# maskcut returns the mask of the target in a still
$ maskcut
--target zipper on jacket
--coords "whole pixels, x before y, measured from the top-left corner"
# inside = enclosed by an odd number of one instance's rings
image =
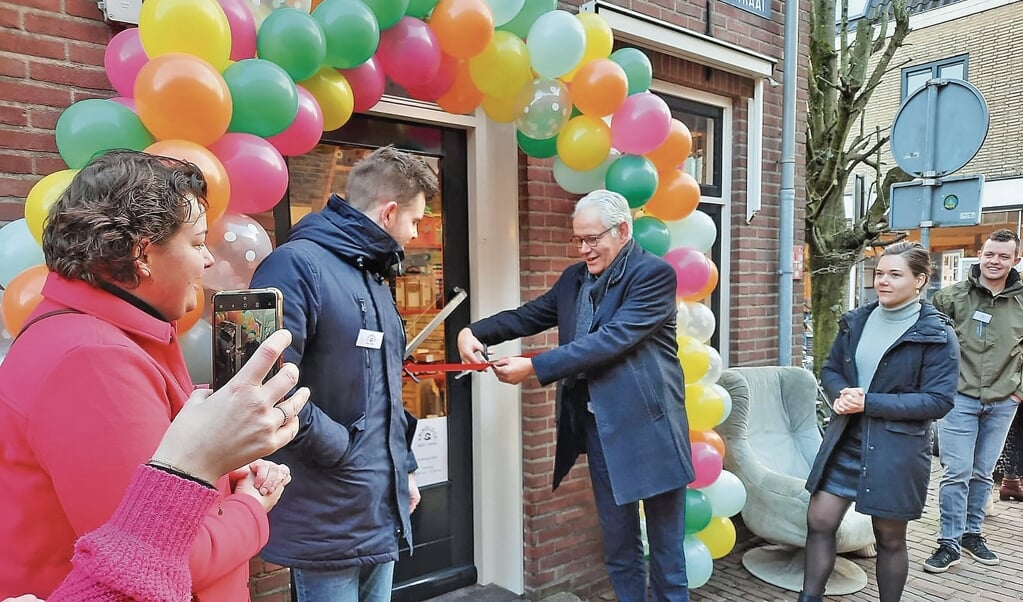
[[[365,299],[366,298],[360,297],[358,299],[362,316],[362,325],[363,329],[367,329],[367,307]],[[370,369],[370,353],[368,349],[364,349],[364,355],[366,367]]]

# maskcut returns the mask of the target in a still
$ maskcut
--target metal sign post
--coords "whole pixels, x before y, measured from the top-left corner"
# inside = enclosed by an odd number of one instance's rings
[[[891,209],[889,224],[892,229],[921,228],[921,245],[929,250],[930,228],[942,225],[975,225],[980,223],[980,198],[984,176],[941,179],[966,165],[978,152],[987,135],[989,120],[987,104],[979,90],[965,81],[952,79],[931,79],[921,88],[909,96],[900,107],[892,126],[891,147],[894,159],[905,172],[917,178],[913,183],[893,184],[890,197]],[[952,186],[942,200],[941,210],[935,211],[935,201],[944,183],[966,182]],[[942,211],[957,212],[958,217],[936,224],[934,220],[936,213],[948,218]],[[920,218],[915,223],[905,222],[907,214],[914,213]]]

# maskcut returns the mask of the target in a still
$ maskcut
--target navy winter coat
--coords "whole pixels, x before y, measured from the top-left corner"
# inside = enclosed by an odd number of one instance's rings
[[[925,503],[931,465],[930,421],[943,417],[953,408],[958,376],[959,348],[954,331],[945,316],[925,302],[921,307],[919,318],[883,355],[865,396],[864,412],[858,423],[862,429],[862,460],[856,499],[856,510],[864,514],[895,520],[912,520],[920,517]],[[856,349],[867,318],[879,303],[875,302],[845,313],[839,321],[839,331],[822,371],[822,385],[830,400],[837,399],[840,389],[857,386],[858,379],[855,362]],[[812,493],[818,489],[825,469],[850,422],[850,415],[837,415],[826,430],[823,442],[807,480],[806,488]]]
[[[628,254],[621,263],[612,266],[605,288],[598,287],[592,292],[595,310],[588,337],[575,338],[578,293],[588,270],[583,262],[568,267],[550,291],[514,310],[505,311],[470,325],[470,330],[482,343],[491,344],[535,334],[555,326],[559,328],[559,347],[531,358],[536,375],[541,384],[558,383],[557,425],[558,429],[554,476],[555,490],[583,450],[578,432],[573,432],[571,411],[587,411],[564,398],[564,380],[584,373],[616,503],[625,504],[685,486],[694,479],[684,401],[685,387],[677,352],[676,332],[675,273],[667,263],[630,241],[620,252]]]
[[[299,414],[300,430],[295,440],[272,456],[272,460],[289,465],[294,479],[270,514],[270,538],[261,555],[266,560],[289,567],[330,570],[397,560],[399,538],[403,533],[410,546],[408,473],[417,468],[405,436],[410,424],[402,406],[401,371],[406,335],[387,281],[383,278],[403,256],[400,248],[392,236],[334,194],[322,212],[304,217],[296,226],[288,240],[263,261],[252,279],[252,287],[276,286],[284,293],[284,325],[294,337],[284,359],[300,366],[299,385],[311,388],[310,401]],[[362,330],[383,332],[380,350],[355,345]]]

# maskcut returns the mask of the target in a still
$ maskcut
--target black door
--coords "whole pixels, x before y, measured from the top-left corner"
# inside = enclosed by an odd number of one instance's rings
[[[406,247],[405,272],[391,283],[410,340],[442,309],[456,287],[471,292],[468,276],[468,207],[466,139],[464,131],[357,114],[342,129],[325,133],[319,145],[308,154],[288,160],[291,182],[286,200],[275,208],[276,240],[284,240],[290,227],[308,212],[321,210],[331,191],[342,194],[350,167],[377,147],[390,144],[420,156],[437,172],[441,190],[435,198],[428,199],[426,216],[420,224],[419,237]],[[402,388],[405,407],[420,419],[413,447],[421,468],[416,473],[423,499],[412,517],[414,550],[402,547],[395,571],[393,600],[421,600],[477,582],[473,551],[471,378],[457,379],[441,373],[422,375],[417,382],[406,375]],[[415,362],[457,362],[456,334],[469,322],[469,303],[465,302],[413,352]]]

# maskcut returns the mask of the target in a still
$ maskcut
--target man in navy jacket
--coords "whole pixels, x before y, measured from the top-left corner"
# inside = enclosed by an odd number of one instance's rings
[[[683,551],[685,486],[694,479],[684,402],[684,378],[677,355],[675,315],[676,275],[670,266],[632,241],[632,217],[626,200],[617,193],[600,189],[581,198],[574,211],[572,243],[584,261],[568,268],[549,292],[515,310],[504,311],[474,323],[459,333],[458,346],[463,361],[475,362],[488,345],[539,333],[555,326],[559,328],[559,347],[532,357],[510,357],[495,361],[494,370],[500,381],[516,385],[533,375],[544,385],[557,381],[557,447],[554,472],[555,490],[581,453],[586,453],[604,544],[605,565],[618,599],[623,602],[647,602],[647,573],[642,550],[638,502],[643,500],[650,551],[650,591],[653,600],[675,602],[689,600]]]
[[[299,414],[300,430],[293,442],[272,456],[292,468],[292,486],[270,514],[270,539],[260,556],[272,562],[292,568],[298,602],[389,601],[399,538],[412,545],[409,516],[420,498],[412,474],[417,467],[406,438],[413,425],[403,409],[401,388],[405,332],[386,278],[395,271],[403,255],[402,247],[417,236],[417,224],[424,214],[426,197],[437,192],[437,178],[421,159],[385,146],[358,162],[349,173],[345,199],[333,194],[322,212],[307,215],[294,228],[287,242],[270,254],[256,270],[252,287],[276,286],[284,293],[284,325],[293,335],[292,343],[284,358],[301,367],[300,386],[309,386],[311,400]]]

